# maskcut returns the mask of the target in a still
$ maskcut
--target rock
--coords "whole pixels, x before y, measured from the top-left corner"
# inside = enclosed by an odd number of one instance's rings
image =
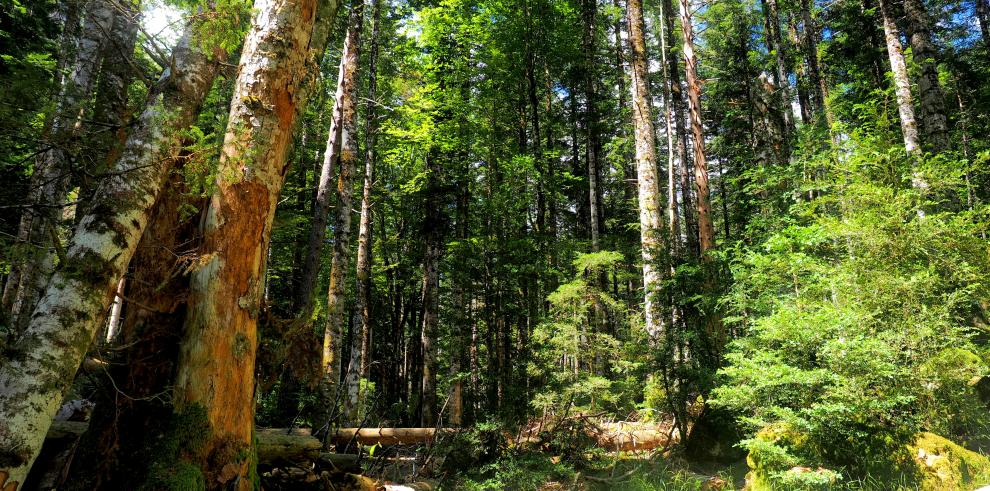
[[[940,436],[925,432],[919,434],[909,448],[919,475],[918,489],[922,491],[952,491],[962,489],[971,489],[990,483],[990,459],[983,455],[966,449]]]

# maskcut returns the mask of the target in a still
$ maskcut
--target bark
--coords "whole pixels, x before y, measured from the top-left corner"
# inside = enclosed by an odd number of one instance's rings
[[[371,268],[372,257],[371,252],[372,217],[371,196],[374,179],[374,169],[376,157],[375,148],[378,128],[377,111],[377,61],[379,49],[378,41],[380,34],[380,0],[373,0],[372,31],[368,71],[368,98],[366,116],[366,150],[356,266],[356,296],[352,327],[352,339],[347,381],[348,396],[347,401],[348,408],[346,412],[352,421],[357,421],[356,409],[358,405],[360,394],[360,378],[368,378],[371,327],[371,291],[372,287]]]
[[[766,28],[765,36],[768,47],[773,53],[775,57],[776,79],[776,84],[780,91],[780,109],[785,125],[785,140],[794,130],[794,122],[791,104],[792,98],[787,67],[787,55],[780,29],[780,18],[777,0],[763,0],[763,11]]]
[[[303,264],[299,287],[297,291],[299,296],[296,300],[296,316],[302,321],[309,322],[313,312],[315,291],[321,264],[320,259],[324,245],[329,216],[330,204],[332,197],[332,180],[334,166],[338,164],[341,145],[343,98],[345,94],[344,86],[340,83],[344,77],[343,70],[345,66],[342,62],[338,74],[338,85],[335,96],[327,142],[319,172],[316,194],[313,205],[313,216],[305,261]],[[327,21],[327,29],[333,21]],[[321,368],[326,364],[321,361]]]
[[[812,16],[811,10],[812,6],[812,0],[801,0],[800,6],[803,25],[802,38],[802,44],[805,50],[805,56],[808,70],[807,74],[810,85],[811,97],[811,102],[814,106],[816,112],[825,110],[826,92],[824,82],[820,72],[817,43],[817,27]]]
[[[207,208],[203,228],[203,255],[190,280],[190,295],[174,393],[175,408],[178,415],[202,413],[210,432],[202,436],[201,459],[190,464],[199,467],[210,486],[251,489],[254,479],[251,462],[254,422],[254,374],[257,343],[257,327],[264,291],[264,270],[276,204],[286,171],[286,156],[296,120],[308,94],[308,76],[322,52],[316,21],[320,3],[316,0],[256,0],[254,22],[247,35],[240,60],[214,191]]]
[[[322,366],[325,379],[324,383],[333,385],[339,382],[338,368],[341,364],[340,356],[346,320],[346,279],[349,271],[353,181],[358,158],[356,117],[357,79],[364,5],[363,0],[354,0],[349,17],[349,24],[340,65],[338,84],[339,122],[339,151],[336,156],[338,169],[337,198],[334,225],[334,243],[327,301],[327,320],[324,332]]]
[[[880,7],[883,24],[888,56],[892,70],[901,128],[905,149],[908,155],[915,159],[919,156],[921,151],[917,126],[915,118],[912,95],[906,66],[899,34],[891,9],[890,0],[879,0]],[[916,176],[912,183],[919,188],[920,182]]]
[[[707,252],[714,247],[714,230],[710,211],[708,166],[706,162],[704,133],[700,102],[701,90],[696,70],[697,62],[694,51],[693,30],[689,0],[679,0],[680,6],[680,15],[683,39],[683,50],[685,65],[685,72],[688,90],[688,98],[693,139],[695,184],[698,227],[699,253],[704,258]]]
[[[641,0],[627,0],[626,10],[629,38],[632,115],[634,124],[640,229],[644,293],[645,299],[644,308],[647,332],[655,340],[661,335],[662,317],[656,297],[662,269],[658,263],[662,253],[660,239],[662,223],[662,209],[657,172],[655,135],[648,75],[648,62],[643,31],[644,25]]]
[[[436,393],[436,370],[437,348],[436,344],[439,319],[439,273],[440,261],[444,251],[445,222],[442,209],[443,203],[442,194],[442,167],[435,149],[427,156],[427,183],[425,207],[427,211],[424,228],[425,253],[423,263],[422,304],[423,308],[421,337],[422,357],[422,406],[421,419],[423,426],[430,427],[435,425],[437,416]]]
[[[668,223],[670,230],[670,253],[672,257],[678,254],[680,247],[680,223],[678,215],[678,203],[676,186],[679,162],[676,157],[675,148],[675,139],[677,138],[674,120],[672,94],[669,83],[670,77],[669,62],[668,58],[669,54],[668,38],[671,34],[665,21],[659,26],[661,63],[663,77],[666,82],[663,86],[665,103],[664,112],[664,121],[666,128],[667,150],[667,205]],[[666,19],[665,11],[660,14]]]
[[[932,41],[932,25],[923,0],[903,0],[913,58],[919,69],[917,81],[918,93],[918,120],[921,140],[928,150],[936,153],[948,149],[949,144],[944,93],[938,79],[937,53]]]
[[[584,127],[586,134],[586,142],[585,153],[589,190],[589,220],[591,248],[594,253],[600,249],[599,238],[601,230],[598,177],[599,178],[600,125],[598,119],[596,86],[596,54],[597,50],[596,35],[597,0],[581,0],[581,12],[583,25],[582,42],[584,76],[582,81],[585,100]]]
[[[109,343],[113,341],[119,329],[124,300],[123,299],[126,283],[126,278],[121,278],[116,288],[111,310],[107,325],[105,341]]]
[[[97,124],[93,143],[85,170],[80,177],[80,208],[85,209],[100,178],[117,159],[126,140],[126,125],[129,119],[128,96],[128,89],[136,73],[133,57],[137,34],[140,5],[133,0],[126,0],[121,3],[113,19],[113,28],[110,32],[104,47],[101,75],[96,90],[93,119]]]
[[[34,310],[56,265],[55,250],[62,244],[53,244],[51,230],[58,225],[70,183],[73,162],[77,157],[84,128],[84,121],[100,66],[107,34],[110,30],[114,15],[111,5],[103,0],[90,0],[84,7],[85,18],[72,52],[73,61],[68,64],[69,73],[59,95],[43,151],[37,156],[28,201],[32,205],[23,212],[19,228],[25,243],[40,246],[30,248],[30,254],[15,267],[19,281],[12,303],[11,314],[14,341],[27,328]]]
[[[21,482],[37,454],[52,419],[109,307],[115,290],[148,222],[151,208],[162,188],[180,144],[177,135],[191,123],[217,72],[217,63],[190,47],[186,36],[174,50],[171,65],[152,90],[147,107],[134,126],[112,175],[98,191],[92,208],[80,221],[70,241],[65,262],[51,280],[21,341],[14,346],[10,360],[0,368],[0,470],[10,475],[10,481]]]
[[[671,94],[669,103],[672,109],[676,142],[676,156],[680,182],[681,195],[681,204],[683,208],[685,236],[687,248],[691,253],[696,255],[698,251],[697,226],[692,205],[693,201],[690,180],[691,173],[688,163],[687,138],[688,133],[685,124],[688,113],[683,92],[681,85],[679,64],[676,56],[672,56],[672,48],[674,32],[674,21],[677,14],[673,7],[672,0],[662,0],[665,30],[671,38],[668,42],[666,49],[669,78],[668,87]]]

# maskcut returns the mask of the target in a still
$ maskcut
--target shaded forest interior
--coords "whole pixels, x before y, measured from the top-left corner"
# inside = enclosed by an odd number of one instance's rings
[[[0,490],[661,489],[894,489],[971,490],[990,485],[990,7],[983,0],[4,0],[0,16]]]

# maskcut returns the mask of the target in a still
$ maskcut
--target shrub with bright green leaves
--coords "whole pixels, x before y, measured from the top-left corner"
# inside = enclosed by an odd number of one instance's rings
[[[934,192],[927,201],[892,175],[909,176],[907,161],[871,148],[877,143],[852,136],[848,153],[832,165],[819,187],[829,191],[811,200],[797,201],[781,223],[789,224],[760,243],[730,251],[735,287],[727,299],[735,315],[729,319],[744,335],[731,345],[711,404],[733,411],[752,435],[764,428],[784,426],[803,436],[800,452],[768,440],[755,438],[742,442],[752,452],[782,456],[780,466],[824,466],[857,477],[891,465],[919,431],[930,431],[972,446],[990,436],[990,412],[975,392],[974,383],[990,372],[980,344],[986,342],[987,305],[990,294],[990,243],[984,238],[990,221],[990,207],[977,205],[964,210],[957,200],[944,198],[961,189],[952,172],[945,181],[929,173]],[[944,160],[931,164],[950,165]]]

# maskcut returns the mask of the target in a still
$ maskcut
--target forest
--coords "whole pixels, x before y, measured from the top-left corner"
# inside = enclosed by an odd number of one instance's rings
[[[0,490],[588,490],[976,490],[990,485],[990,0],[0,0]]]

